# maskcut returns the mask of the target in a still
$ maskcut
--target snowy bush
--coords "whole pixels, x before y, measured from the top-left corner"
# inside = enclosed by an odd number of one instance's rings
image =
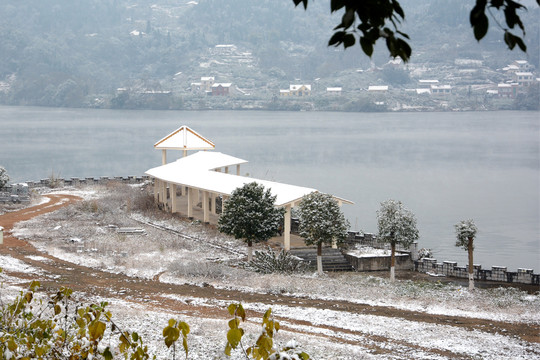
[[[9,181],[9,176],[4,168],[0,166],[0,189],[4,188],[8,183]]]
[[[253,260],[247,264],[246,268],[263,274],[276,273],[282,273],[289,274],[295,272],[301,272],[307,270],[308,264],[301,259],[282,249],[277,256],[269,245],[265,251],[255,251],[254,260]]]
[[[418,252],[418,259],[420,260],[424,258],[430,258],[433,256],[432,249],[425,248],[421,248]]]

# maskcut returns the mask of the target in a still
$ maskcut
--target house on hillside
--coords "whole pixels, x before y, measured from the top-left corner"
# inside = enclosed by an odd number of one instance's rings
[[[512,78],[513,82],[517,83],[519,87],[521,87],[525,88],[530,86],[533,82],[534,78],[532,72],[515,72]]]
[[[517,93],[518,84],[516,83],[501,83],[499,84],[498,85],[498,97],[501,98],[515,98],[515,97]]]
[[[439,85],[439,80],[423,79],[422,79],[418,81],[418,88],[422,89],[429,89],[432,87],[430,86],[435,86]]]
[[[287,91],[286,89],[280,90],[280,96],[296,96],[300,97],[307,96],[311,95],[311,85],[290,85],[289,89]]]
[[[342,87],[327,87],[326,89],[326,93],[329,95],[336,96],[340,96],[342,93]]]
[[[291,95],[296,96],[302,97],[303,96],[307,96],[311,95],[311,85],[290,85],[290,91]]]
[[[228,96],[232,95],[233,91],[232,84],[230,83],[214,83],[211,88],[211,95],[214,96]]]
[[[370,85],[368,88],[368,92],[387,92],[389,88],[389,86],[387,85]]]
[[[215,78],[213,77],[201,77],[201,85],[203,90],[207,92],[211,91],[213,84],[214,86]]]
[[[452,86],[448,85],[432,85],[430,89],[431,93],[431,94],[441,96],[450,95],[452,92]]]
[[[534,65],[530,64],[527,60],[516,60],[510,65],[517,67],[518,71],[522,72],[526,72],[533,71],[534,69]]]

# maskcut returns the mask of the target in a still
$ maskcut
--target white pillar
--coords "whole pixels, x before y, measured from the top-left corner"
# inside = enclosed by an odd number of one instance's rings
[[[290,243],[291,223],[291,206],[289,203],[285,208],[286,211],[284,215],[284,227],[283,231],[284,241],[284,247],[286,251],[290,251]]]
[[[171,184],[171,211],[172,213],[176,213],[177,211],[177,199],[176,192],[177,188],[176,184]]]
[[[164,206],[167,206],[168,197],[167,196],[167,187],[168,185],[166,181],[162,181],[162,185],[161,189],[162,193],[162,202]]]
[[[162,149],[162,165],[165,165],[167,162],[166,149]]]
[[[153,188],[154,192],[154,199],[157,203],[159,200],[159,180],[156,178],[154,178],[154,184]]]
[[[183,157],[186,157],[187,155],[187,150],[183,150]]]
[[[211,213],[215,215],[217,214],[216,207],[216,195],[215,193],[211,193],[211,210],[210,208]]]
[[[225,173],[228,174],[229,172],[229,168],[227,165],[225,168]]]
[[[193,192],[191,188],[188,188],[187,193],[187,214],[188,218],[192,218],[193,216],[192,201],[193,203]]]
[[[203,222],[208,223],[209,223],[209,196],[208,191],[203,191]]]

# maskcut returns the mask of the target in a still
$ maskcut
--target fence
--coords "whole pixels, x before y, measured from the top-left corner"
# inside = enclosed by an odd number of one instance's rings
[[[30,189],[38,187],[58,187],[69,186],[92,185],[103,185],[112,182],[118,182],[128,184],[136,184],[145,182],[151,179],[149,176],[123,176],[112,177],[103,176],[99,177],[92,177],[80,178],[76,177],[68,178],[48,178],[37,181],[28,181],[23,183],[11,184],[4,187],[0,193],[0,203],[28,203],[30,200]]]
[[[458,266],[457,262],[451,261],[445,261],[438,263],[436,259],[428,258],[418,259],[418,244],[414,242],[410,249],[405,249],[399,246],[395,249],[401,253],[408,253],[414,264],[414,271],[431,274],[437,276],[444,276],[468,279],[468,270],[466,266]],[[482,266],[475,263],[473,273],[474,279],[480,281],[490,281],[536,285],[540,285],[540,274],[535,274],[533,269],[519,268],[516,272],[509,271],[503,266],[492,266],[491,269],[482,269]],[[386,248],[385,245],[377,241],[376,236],[372,234],[361,234],[357,232],[349,232],[349,236],[345,243],[347,247],[352,248],[358,244],[375,248]]]

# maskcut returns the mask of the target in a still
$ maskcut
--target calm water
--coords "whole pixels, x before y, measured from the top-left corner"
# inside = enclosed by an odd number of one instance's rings
[[[455,247],[454,224],[463,219],[474,218],[479,229],[475,247],[475,262],[487,267],[494,265],[508,266],[511,271],[523,266],[540,272],[540,149],[540,117],[538,112],[495,112],[386,114],[219,111],[211,112],[87,110],[0,107],[0,165],[4,166],[14,181],[38,180],[54,173],[63,177],[138,175],[161,163],[161,153],[152,147],[156,141],[182,125],[187,125],[216,143],[216,150],[248,160],[242,171],[256,177],[310,187],[352,200],[355,204],[342,207],[353,229],[376,233],[376,212],[381,201],[391,198],[400,200],[416,214],[421,235],[420,246],[432,248],[438,260],[453,260],[466,265],[467,252]],[[181,153],[168,152],[169,161]]]

